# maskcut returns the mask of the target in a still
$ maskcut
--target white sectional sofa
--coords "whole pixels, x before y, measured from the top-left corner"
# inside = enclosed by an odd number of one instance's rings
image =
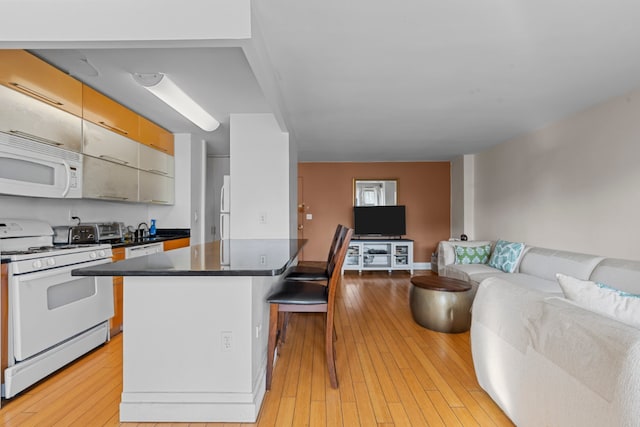
[[[514,272],[506,273],[483,264],[455,264],[454,246],[473,246],[490,242],[441,242],[438,249],[438,274],[469,281],[477,290],[472,309],[471,341],[474,366],[479,383],[515,424],[522,427],[531,426],[640,426],[640,311],[631,313],[632,323],[621,321],[614,316],[599,313],[565,297],[556,277],[560,273],[585,281],[599,282],[634,295],[622,294],[636,305],[640,291],[640,262],[606,258],[591,255],[526,246]]]

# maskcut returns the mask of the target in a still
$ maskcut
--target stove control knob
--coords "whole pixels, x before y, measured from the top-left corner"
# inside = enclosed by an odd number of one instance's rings
[[[38,269],[42,267],[42,261],[38,259],[39,260],[34,260],[32,264],[33,267]]]
[[[91,259],[96,259],[97,257],[97,256],[96,252],[91,252],[89,255]]]
[[[104,257],[106,256],[106,252],[104,250],[100,250],[99,249],[98,254],[100,257]]]
[[[47,258],[47,265],[50,266],[54,266],[55,264],[55,260],[53,258],[49,258],[48,260]]]

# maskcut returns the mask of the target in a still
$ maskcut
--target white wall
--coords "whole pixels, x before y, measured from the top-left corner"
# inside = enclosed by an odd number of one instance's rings
[[[474,225],[474,155],[464,155],[458,157],[451,161],[451,237],[459,238],[461,234],[466,234],[469,239],[473,239],[475,234]]]
[[[13,41],[19,43],[19,48],[30,42],[40,43],[44,41],[48,43],[81,41],[91,43],[107,42],[112,44],[124,41],[140,41],[144,42],[173,40],[178,41],[236,39],[248,39],[251,34],[250,9],[250,0],[190,0],[188,4],[167,0],[139,0],[132,2],[127,0],[93,1],[59,0],[54,2],[40,1],[4,1],[2,5],[2,15],[12,19],[4,19],[0,31],[0,46],[11,46]]]
[[[640,253],[638,220],[640,211],[640,89],[594,107],[534,133],[499,145],[475,156],[475,225],[478,239],[504,238],[534,245],[629,259],[640,259]]]
[[[149,205],[149,218],[156,218],[158,228],[191,228],[191,222],[190,216],[191,206],[191,178],[192,146],[190,134],[175,134],[174,139],[175,185],[175,204],[171,206]]]
[[[232,239],[253,238],[290,238],[290,183],[289,138],[287,133],[281,131],[279,126],[272,114],[231,114],[230,119],[230,144],[231,208],[230,235]],[[264,217],[264,223],[260,223],[260,217]]]
[[[127,203],[79,199],[50,199],[0,195],[0,218],[36,219],[45,221],[52,226],[77,224],[70,220],[70,213],[80,217],[83,222],[94,222],[117,221],[136,227],[141,222],[148,222],[147,206],[143,204]]]
[[[191,163],[191,219],[190,223],[191,233],[191,243],[203,243],[205,240],[205,196],[206,174],[206,146],[204,140],[192,140]],[[177,187],[176,191],[183,191],[182,188]]]

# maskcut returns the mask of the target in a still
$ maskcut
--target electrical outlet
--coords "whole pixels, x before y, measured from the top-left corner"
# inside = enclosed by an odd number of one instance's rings
[[[267,261],[267,259],[266,255],[261,255],[260,258],[260,264],[262,265],[266,265]]]
[[[68,212],[68,220],[71,221],[73,220],[73,217],[78,217],[78,213],[76,209],[70,209]]]
[[[232,350],[233,346],[233,336],[232,332],[228,331],[225,331],[221,332],[221,348],[223,352],[228,352]]]
[[[267,213],[265,212],[260,212],[258,220],[259,224],[266,224],[267,222]]]

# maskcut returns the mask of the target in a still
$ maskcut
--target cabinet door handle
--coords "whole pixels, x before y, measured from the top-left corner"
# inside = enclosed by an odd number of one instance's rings
[[[44,101],[51,104],[61,106],[65,104],[57,100],[47,96],[39,92],[28,87],[24,86],[19,83],[15,82],[9,82],[9,84],[13,86],[17,89]]]
[[[169,201],[163,200],[153,199],[149,199],[151,200],[146,200],[147,203],[156,203],[165,204],[169,204]]]
[[[123,200],[127,200],[130,198],[126,197],[118,196],[114,195],[102,194],[97,196],[100,198],[106,199]]]
[[[124,135],[128,135],[129,134],[126,130],[110,125],[107,123],[103,121],[100,121],[99,124],[111,130],[115,131]]]
[[[162,147],[156,145],[152,143],[150,143],[150,146],[155,148],[166,153],[167,151],[168,153],[168,150]]]
[[[65,144],[58,142],[42,137],[17,130],[9,130],[10,133],[16,135],[42,143],[54,146],[61,146]]]
[[[164,175],[168,175],[168,172],[163,171],[155,169],[149,169],[148,172],[150,172]]]
[[[99,158],[122,164],[123,165],[127,165],[129,162],[116,158],[111,156],[105,155],[99,155]]]

